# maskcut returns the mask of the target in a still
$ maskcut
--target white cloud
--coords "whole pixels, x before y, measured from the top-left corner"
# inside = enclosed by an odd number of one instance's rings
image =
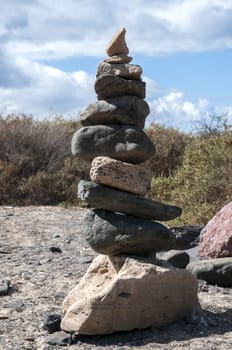
[[[180,91],[173,91],[168,94],[154,99],[149,101],[148,102],[150,106],[150,114],[147,119],[147,125],[153,122],[171,127],[177,128],[183,131],[189,132],[194,130],[204,118],[210,118],[210,115],[221,115],[226,114],[230,123],[232,123],[232,106],[218,107],[220,106],[214,106],[209,103],[211,102],[204,98],[199,98],[195,101],[189,101],[186,97],[184,93]]]
[[[57,114],[76,115],[78,111],[96,97],[93,89],[94,77],[83,71],[76,71],[69,74],[58,69],[34,62],[18,58],[12,65],[14,70],[8,70],[9,75],[13,74],[12,78],[21,75],[24,79],[19,87],[15,86],[1,87],[0,92],[0,104],[1,108],[0,112],[4,114],[17,113],[22,113],[40,115]]]

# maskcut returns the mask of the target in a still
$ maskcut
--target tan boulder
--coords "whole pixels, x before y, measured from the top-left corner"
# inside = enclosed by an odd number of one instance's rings
[[[128,79],[132,79],[141,80],[142,69],[139,65],[127,64],[117,64],[102,62],[98,65],[96,77],[97,76],[108,75],[117,75],[123,78]]]
[[[151,182],[152,174],[149,170],[142,166],[132,164],[113,159],[109,157],[105,156],[100,156],[93,159],[91,166],[90,173],[91,180],[96,183],[105,185],[122,190],[137,194],[144,195],[149,191]]]
[[[124,64],[131,62],[133,58],[125,54],[117,54],[119,55],[114,55],[103,60],[104,62],[108,63],[117,64],[121,64],[126,63]]]
[[[118,331],[128,331],[134,329],[142,329],[151,326],[162,326],[173,322],[186,316],[198,305],[197,292],[197,281],[193,275],[187,270],[171,269],[155,265],[147,259],[122,256],[109,257],[104,255],[99,255],[94,260],[80,282],[70,293],[63,303],[63,309],[65,314],[60,327],[66,332],[92,335],[101,334],[109,334]]]
[[[126,43],[125,38],[126,31],[124,27],[117,32],[111,40],[106,49],[106,52],[108,56],[111,56],[121,54],[128,54],[129,52],[129,50]]]

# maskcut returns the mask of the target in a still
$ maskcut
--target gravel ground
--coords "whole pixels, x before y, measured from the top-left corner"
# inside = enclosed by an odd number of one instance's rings
[[[78,282],[85,272],[94,256],[94,252],[88,246],[79,232],[80,221],[86,210],[78,208],[44,207],[31,207],[0,207],[0,288],[3,280],[9,280],[11,287],[8,295],[0,296],[0,350],[31,349],[55,350],[63,347],[48,345],[46,341],[48,334],[43,328],[43,320],[46,315],[52,313],[61,313],[61,307],[63,299]],[[199,281],[199,299],[203,311],[190,319],[183,320],[168,326],[157,328],[152,327],[148,329],[129,332],[122,332],[106,336],[79,336],[75,338],[75,343],[68,347],[73,350],[78,349],[88,350],[93,349],[122,349],[140,349],[144,350],[153,349],[172,350],[178,349],[199,350],[232,349],[232,288],[220,288],[216,286],[211,286]]]

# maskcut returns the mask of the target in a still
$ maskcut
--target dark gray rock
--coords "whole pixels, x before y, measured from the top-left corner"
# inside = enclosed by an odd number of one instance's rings
[[[82,159],[90,161],[97,156],[108,156],[115,159],[136,164],[141,163],[152,157],[155,153],[155,147],[146,134],[139,128],[132,125],[112,124],[110,125],[100,125],[84,127],[76,131],[72,139],[72,153]]]
[[[176,244],[175,249],[181,249],[179,250],[186,249],[190,249],[195,247],[198,245],[200,237],[200,233],[202,229],[205,226],[201,225],[184,225],[182,226],[170,227],[171,232],[175,235],[176,239]]]
[[[189,264],[190,258],[188,254],[184,251],[175,250],[171,250],[159,255],[159,258],[166,261],[176,268],[184,268]]]
[[[70,333],[67,333],[63,331],[58,331],[46,337],[46,341],[49,345],[53,345],[66,346],[71,345],[72,341],[72,337]]]
[[[187,265],[187,269],[195,275],[199,279],[205,280],[208,284],[217,285],[223,287],[232,287],[232,256],[227,258],[222,258],[212,259],[193,261]]]
[[[122,78],[118,76],[112,75],[102,75],[104,76],[99,76],[96,80],[95,85],[95,89],[97,96],[98,100],[104,100],[108,98],[124,95],[131,95],[136,96],[142,99],[146,98],[145,97],[145,82],[144,82],[137,80],[131,80]]]
[[[174,206],[168,205],[138,196],[125,191],[121,191],[110,187],[87,181],[81,180],[78,185],[78,197],[83,200],[90,204],[91,206],[108,210],[115,212],[120,212],[122,213],[139,217],[161,221],[166,221],[171,220],[181,215],[181,208]]]
[[[173,245],[173,237],[169,230],[164,226],[153,221],[134,217],[99,209],[94,209],[87,212],[82,221],[81,230],[86,239],[89,244],[97,253],[109,255],[130,254],[141,256],[146,256],[157,251],[170,249]]]
[[[43,328],[49,332],[47,333],[53,333],[60,330],[61,316],[58,314],[48,314],[50,315],[46,315],[43,324]]]
[[[112,124],[116,123],[129,124],[134,124],[142,129],[144,128],[145,120],[150,111],[149,106],[145,101],[139,98],[134,96],[125,95],[109,99],[106,101],[102,100],[89,104],[80,114],[80,123],[85,126],[91,125],[104,124]]]
[[[62,253],[62,251],[60,247],[52,246],[49,248],[51,252],[58,253]]]
[[[4,280],[0,281],[0,296],[4,296],[9,294],[10,288],[10,281],[8,280]]]

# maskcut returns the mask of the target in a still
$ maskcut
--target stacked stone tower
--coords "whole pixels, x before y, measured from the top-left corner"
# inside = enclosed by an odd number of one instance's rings
[[[61,326],[65,331],[86,334],[105,334],[123,330],[166,324],[185,316],[197,303],[197,284],[193,276],[187,271],[162,267],[154,257],[156,252],[171,249],[174,245],[174,237],[167,227],[155,221],[167,221],[180,215],[182,209],[144,198],[150,187],[151,173],[142,163],[154,155],[155,147],[143,130],[146,118],[149,113],[149,107],[145,100],[145,84],[141,79],[142,70],[140,66],[129,64],[132,58],[128,56],[129,51],[125,39],[125,30],[123,27],[113,38],[106,51],[109,57],[98,65],[95,86],[98,101],[91,104],[80,114],[80,121],[83,127],[74,134],[72,142],[72,152],[80,158],[91,161],[90,181],[81,180],[78,185],[78,197],[90,204],[95,209],[90,209],[83,219],[81,229],[89,245],[99,254],[91,264],[86,274],[77,286],[70,293],[63,303],[64,315]]]

